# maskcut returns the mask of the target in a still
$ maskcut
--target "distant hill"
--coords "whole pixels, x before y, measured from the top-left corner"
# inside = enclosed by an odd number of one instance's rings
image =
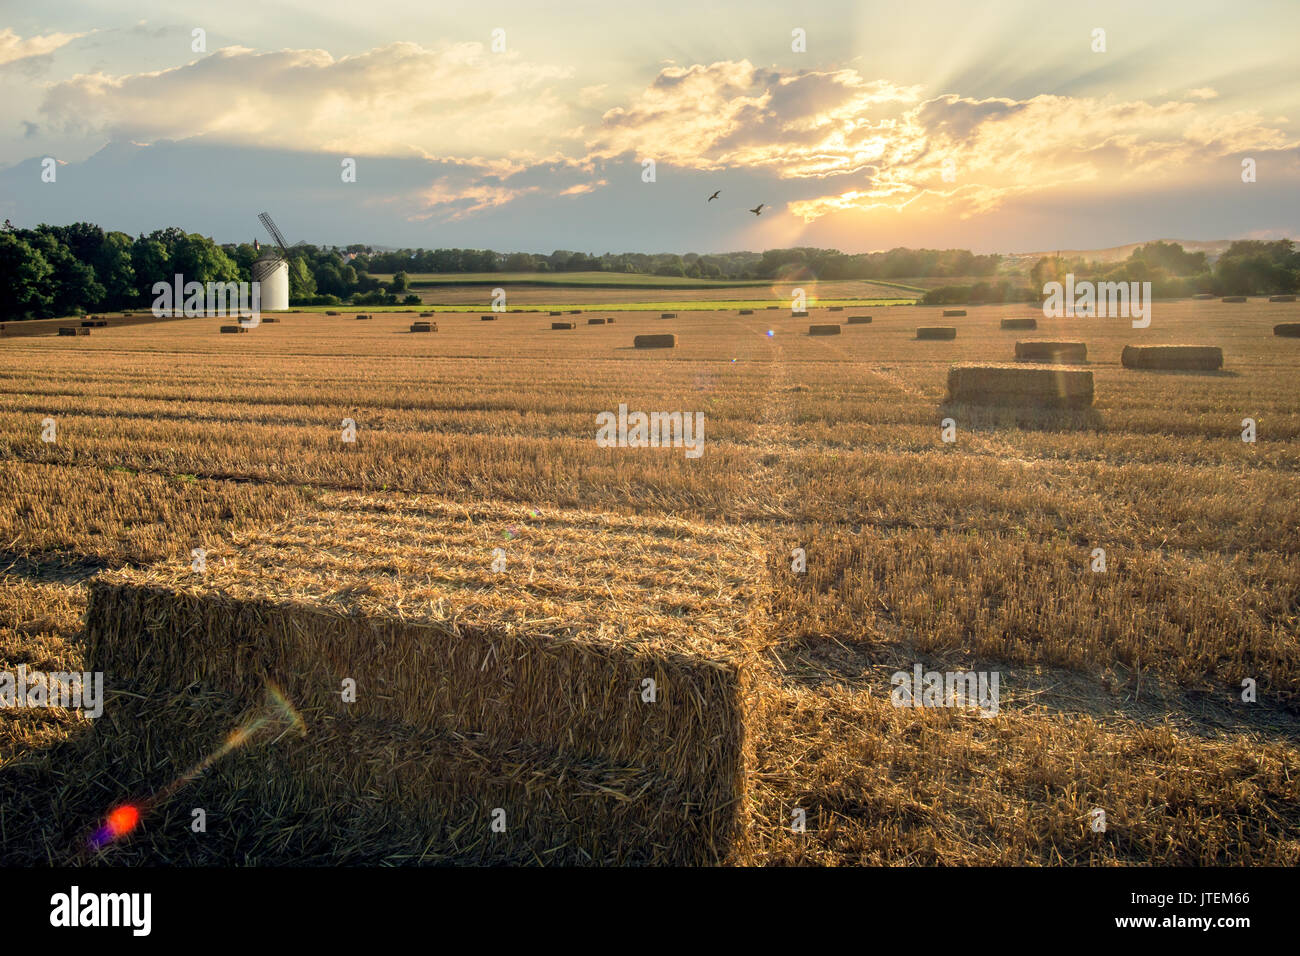
[[[1067,258],[1079,258],[1104,263],[1116,262],[1126,260],[1135,249],[1150,242],[1161,241],[1181,245],[1187,252],[1205,252],[1211,262],[1229,248],[1233,240],[1226,239],[1205,241],[1197,240],[1165,239],[1159,240],[1155,239],[1108,248],[1086,250],[1066,249],[1007,254],[1007,258],[1032,263],[1045,256],[1060,255]]]

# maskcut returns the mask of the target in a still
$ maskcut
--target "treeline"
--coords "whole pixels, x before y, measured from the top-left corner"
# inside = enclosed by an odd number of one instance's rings
[[[357,252],[368,272],[379,273],[601,272],[638,274],[701,279],[764,280],[809,274],[821,279],[891,279],[909,277],[981,276],[996,273],[1001,258],[995,255],[977,256],[966,250],[913,250],[900,248],[884,252],[849,255],[836,250],[804,247],[753,252],[700,255],[696,253],[677,254],[607,253],[598,256],[558,249],[549,255],[518,252],[507,254],[471,249],[406,249],[375,253],[361,246],[349,246],[347,252]]]
[[[251,243],[218,245],[212,239],[171,227],[133,238],[122,232],[106,231],[91,223],[18,229],[7,222],[0,232],[0,285],[7,293],[0,301],[0,319],[21,319],[149,307],[155,298],[151,290],[156,282],[172,282],[176,273],[198,283],[252,281],[252,265],[261,253]],[[382,282],[348,261],[353,254],[335,249],[302,246],[293,248],[288,259],[291,303],[296,305],[350,302],[358,304],[396,304],[405,285],[400,281]],[[417,296],[409,295],[401,300],[404,304],[419,304]]]
[[[1073,274],[1076,281],[1111,282],[1150,282],[1153,297],[1172,298],[1197,294],[1228,295],[1268,295],[1300,292],[1300,253],[1291,239],[1269,241],[1237,240],[1211,265],[1205,252],[1187,252],[1180,244],[1157,241],[1136,248],[1124,262],[1098,263],[1080,258],[1042,257],[1029,272],[1030,285],[1007,281],[966,286],[946,286],[931,290],[921,300],[926,305],[965,303],[1037,302],[1042,299],[1045,283],[1065,281],[1066,274]]]

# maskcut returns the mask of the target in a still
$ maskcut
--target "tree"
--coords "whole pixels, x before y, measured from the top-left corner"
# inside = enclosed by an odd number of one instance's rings
[[[121,309],[132,305],[138,297],[135,271],[132,260],[132,240],[127,234],[120,232],[110,232],[104,238],[95,259],[94,267],[98,282],[104,289],[103,309]]]
[[[5,295],[0,297],[0,314],[7,318],[23,318],[47,314],[52,301],[48,288],[53,269],[37,249],[13,231],[0,232],[0,287],[5,288]]]
[[[395,294],[407,291],[408,287],[408,274],[403,271],[397,271],[394,275],[392,280],[389,285],[389,291]]]

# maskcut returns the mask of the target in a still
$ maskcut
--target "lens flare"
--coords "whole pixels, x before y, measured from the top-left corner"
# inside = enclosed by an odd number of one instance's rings
[[[91,838],[91,844],[93,848],[98,849],[127,835],[134,830],[140,820],[140,810],[132,804],[125,804],[116,808],[109,813],[104,823]]]
[[[104,823],[88,840],[91,850],[99,850],[130,834],[137,826],[144,814],[192,782],[214,763],[235,749],[245,746],[264,728],[270,726],[281,730],[272,743],[293,730],[305,737],[306,725],[301,715],[274,683],[268,680],[266,684],[266,700],[263,713],[251,716],[231,732],[221,746],[149,799],[138,804],[128,803],[120,805],[108,814]]]

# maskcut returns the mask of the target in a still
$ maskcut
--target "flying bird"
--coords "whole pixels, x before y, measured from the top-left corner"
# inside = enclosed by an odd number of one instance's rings
[[[764,203],[760,203],[757,207],[748,210],[757,216],[761,215],[761,211],[765,205]]]
[[[720,190],[713,193],[708,199],[707,201],[710,202],[717,198],[720,194]]]

